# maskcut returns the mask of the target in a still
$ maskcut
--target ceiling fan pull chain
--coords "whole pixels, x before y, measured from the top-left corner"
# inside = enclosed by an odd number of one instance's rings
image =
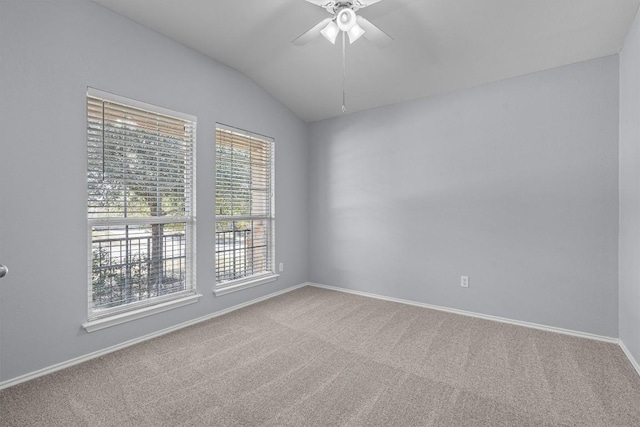
[[[346,55],[346,45],[345,41],[346,37],[346,33],[342,30],[342,51],[343,73],[343,95],[342,112],[345,113],[346,111]]]

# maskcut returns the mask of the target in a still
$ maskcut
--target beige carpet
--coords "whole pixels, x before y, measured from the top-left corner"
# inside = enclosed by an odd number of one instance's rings
[[[305,287],[247,308],[0,392],[0,426],[457,426],[640,426],[640,378],[617,345],[550,333],[310,287]]]

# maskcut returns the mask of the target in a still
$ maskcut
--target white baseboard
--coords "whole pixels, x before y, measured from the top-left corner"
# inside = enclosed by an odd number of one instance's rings
[[[196,324],[205,321],[215,318],[234,311],[306,286],[310,285],[310,283],[304,283],[299,285],[293,286],[277,292],[236,305],[214,313],[204,316],[152,333],[97,351],[65,361],[18,377],[0,382],[0,390],[52,373],[125,348]]]
[[[640,364],[635,359],[632,354],[626,346],[622,340],[619,340],[619,344],[622,350],[623,351],[630,362],[635,369],[638,374],[639,376],[640,374]]]
[[[314,283],[308,283],[311,286],[368,297],[377,299],[399,303],[426,308],[456,314],[520,326],[578,337],[618,344],[619,340],[616,338],[608,337],[577,331],[560,328],[495,316],[478,313],[434,305],[380,295],[366,292],[331,286]]]

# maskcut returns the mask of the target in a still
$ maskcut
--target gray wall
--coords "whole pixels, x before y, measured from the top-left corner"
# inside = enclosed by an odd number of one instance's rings
[[[308,211],[306,201],[308,126],[243,75],[88,1],[0,1],[0,220],[0,262],[8,265],[11,273],[0,282],[0,382],[175,325],[307,281]],[[199,303],[89,334],[80,327],[86,319],[87,283],[86,170],[86,90],[88,86],[198,116],[197,201],[197,287],[203,295]],[[277,262],[285,262],[285,270],[278,281],[221,297],[214,297],[214,130],[216,120],[274,137],[276,141],[276,190]]]
[[[618,334],[618,57],[613,56],[529,75],[454,93],[314,123],[310,127],[310,280],[319,283],[612,337]],[[459,287],[460,275],[470,275],[470,288]]]
[[[640,23],[637,16],[620,55],[620,157],[619,197],[620,201],[619,266],[619,337],[635,358],[640,364]]]

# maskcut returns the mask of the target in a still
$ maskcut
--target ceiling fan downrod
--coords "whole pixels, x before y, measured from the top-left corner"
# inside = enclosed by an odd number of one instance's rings
[[[343,89],[342,112],[346,114],[346,37],[345,32],[343,32],[342,37],[342,51],[343,73]]]

